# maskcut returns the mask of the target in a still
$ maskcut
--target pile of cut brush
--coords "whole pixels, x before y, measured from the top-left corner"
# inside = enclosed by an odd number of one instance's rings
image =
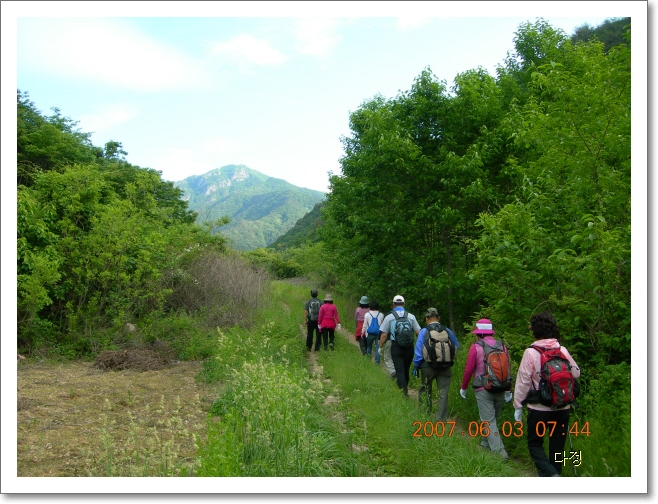
[[[143,347],[135,347],[122,350],[102,351],[97,355],[94,366],[105,371],[114,370],[126,370],[128,369],[140,371],[158,370],[177,362],[175,359],[175,353],[165,344],[161,342],[154,342],[153,344]]]

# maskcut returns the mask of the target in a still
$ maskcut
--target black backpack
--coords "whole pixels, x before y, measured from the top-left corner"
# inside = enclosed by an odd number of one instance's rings
[[[394,337],[395,335],[395,340],[399,346],[406,348],[412,347],[414,343],[414,337],[415,333],[407,316],[407,312],[403,310],[403,314],[399,317],[397,311],[393,310],[396,323]]]
[[[321,305],[321,301],[317,298],[313,298],[309,301],[308,310],[308,317],[310,321],[317,321]]]
[[[430,367],[437,369],[453,366],[456,350],[455,344],[451,341],[448,333],[446,327],[439,323],[433,323],[428,325],[427,332],[422,351],[424,361],[429,363]]]

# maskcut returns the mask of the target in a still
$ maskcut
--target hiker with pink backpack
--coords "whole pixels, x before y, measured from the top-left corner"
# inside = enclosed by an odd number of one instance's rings
[[[536,341],[524,353],[517,375],[514,394],[515,420],[522,421],[523,405],[527,404],[528,408],[527,422],[524,424],[530,456],[536,466],[539,476],[560,476],[563,466],[562,455],[568,433],[571,405],[577,405],[576,399],[579,391],[577,378],[580,378],[580,369],[565,347],[559,344],[559,330],[556,320],[550,312],[544,312],[531,316],[530,328]],[[549,438],[548,457],[543,448],[544,438],[547,434]]]
[[[482,424],[487,426],[488,435],[482,438],[481,445],[484,449],[492,451],[506,460],[510,458],[504,447],[501,434],[498,428],[498,420],[504,402],[508,402],[512,399],[511,388],[512,381],[510,361],[508,351],[502,340],[494,338],[495,333],[492,322],[488,319],[479,319],[473,332],[478,338],[470,347],[463,376],[460,392],[461,397],[465,400],[469,382],[473,377],[473,387]]]

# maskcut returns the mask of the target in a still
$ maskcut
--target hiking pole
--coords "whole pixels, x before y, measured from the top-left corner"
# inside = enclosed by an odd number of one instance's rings
[[[568,430],[568,434],[570,443],[570,449],[573,454],[573,447],[571,435],[570,430]],[[572,466],[574,470],[574,474],[576,478],[578,476],[577,473],[576,467],[573,463],[573,459],[572,462]]]

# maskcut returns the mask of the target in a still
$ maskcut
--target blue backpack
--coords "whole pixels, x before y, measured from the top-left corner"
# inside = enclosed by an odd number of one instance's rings
[[[376,316],[375,316],[371,314],[371,321],[367,329],[367,333],[373,335],[380,336],[381,332],[380,329],[379,320],[378,320],[380,312],[378,311]]]

